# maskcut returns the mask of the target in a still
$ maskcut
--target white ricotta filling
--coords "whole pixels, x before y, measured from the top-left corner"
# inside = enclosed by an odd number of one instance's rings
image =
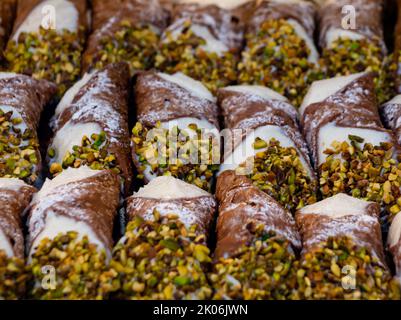
[[[326,44],[328,48],[332,48],[334,46],[334,42],[340,39],[360,40],[364,38],[365,37],[361,34],[353,31],[347,30],[345,30],[341,28],[332,28],[327,32],[326,37]]]
[[[73,3],[67,0],[45,0],[36,6],[29,14],[25,20],[20,26],[13,36],[13,41],[18,41],[19,35],[24,32],[29,33],[34,33],[39,32],[41,26],[47,29],[54,29],[58,32],[65,30],[73,32],[77,32],[78,28],[79,12]]]
[[[389,246],[393,246],[397,244],[400,239],[401,235],[401,214],[397,214],[394,218],[390,227],[388,237],[388,244]]]
[[[56,214],[52,212],[47,215],[44,228],[40,234],[38,235],[33,244],[29,255],[31,256],[35,251],[38,246],[43,239],[53,239],[60,234],[65,234],[65,233],[73,231],[78,233],[78,241],[82,239],[85,236],[87,236],[90,243],[97,245],[97,249],[100,251],[104,249],[107,253],[107,251],[102,241],[99,240],[99,239],[91,227],[86,223],[62,216]]]
[[[53,163],[54,162],[62,163],[63,159],[67,152],[71,152],[74,145],[80,146],[82,141],[82,137],[85,136],[89,137],[93,134],[100,134],[102,130],[100,126],[96,123],[82,123],[72,124],[68,122],[59,130],[58,130],[55,136],[51,147],[56,151],[55,158],[51,159]]]
[[[230,170],[234,170],[240,165],[244,163],[248,158],[253,157],[259,152],[263,152],[266,148],[254,150],[253,145],[256,138],[260,138],[267,142],[268,142],[273,138],[280,141],[280,146],[285,148],[292,147],[298,150],[301,162],[304,168],[309,175],[311,175],[310,169],[306,161],[300,153],[293,141],[285,135],[285,133],[279,126],[271,125],[265,125],[257,128],[243,140],[241,144],[237,146],[234,150],[223,162],[220,167],[219,174],[225,171]]]
[[[332,144],[334,141],[341,142],[345,141],[349,141],[349,135],[354,135],[363,138],[364,142],[360,144],[363,147],[365,143],[370,143],[373,145],[379,145],[383,142],[390,142],[392,141],[391,137],[388,133],[369,129],[354,128],[348,127],[340,127],[335,125],[335,123],[328,123],[319,130],[318,136],[318,140],[319,164],[324,163],[328,155],[324,154],[324,151],[329,148],[332,148]]]
[[[288,101],[287,98],[273,90],[269,88],[263,86],[253,85],[236,85],[232,86],[228,86],[223,89],[236,92],[244,94],[248,94],[255,95],[259,97],[267,100],[271,100]]]
[[[180,72],[170,75],[163,73],[157,73],[157,75],[166,81],[171,82],[175,84],[188,91],[195,96],[201,99],[205,99],[214,102],[216,101],[215,97],[212,94],[201,82],[193,79],[187,76]]]
[[[364,214],[367,208],[372,202],[368,202],[363,200],[358,199],[342,193],[336,195],[311,205],[306,206],[298,211],[302,214],[316,214],[321,215],[328,216],[332,218],[337,218],[345,216],[354,215],[359,215]]]
[[[135,197],[168,200],[184,198],[194,198],[204,196],[210,196],[209,193],[196,186],[170,176],[161,176],[154,179],[145,186],[139,189],[140,190],[133,195]]]
[[[387,102],[384,104],[401,104],[401,94],[397,95]]]

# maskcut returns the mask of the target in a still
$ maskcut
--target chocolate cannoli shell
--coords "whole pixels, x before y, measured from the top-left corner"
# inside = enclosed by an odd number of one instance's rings
[[[128,103],[129,95],[128,91],[130,79],[128,64],[121,62],[119,63],[110,64],[101,70],[96,72],[86,85],[82,87],[74,97],[70,106],[63,110],[56,119],[55,132],[59,130],[68,122],[72,124],[82,123],[90,123],[95,122],[104,130],[108,137],[110,142],[108,149],[110,153],[115,155],[118,166],[121,170],[125,181],[125,194],[130,191],[132,179],[132,165],[130,157],[130,137],[128,123]],[[80,117],[74,117],[79,111],[84,109]]]
[[[303,132],[312,154],[312,157],[316,165],[318,164],[318,137],[320,129],[327,124],[333,122],[339,127],[368,129],[380,132],[386,132],[391,133],[382,126],[380,119],[375,92],[374,77],[372,73],[365,73],[332,95],[321,101],[313,103],[306,107],[301,119],[301,125]]]
[[[5,234],[12,245],[15,256],[22,259],[24,256],[24,239],[22,221],[22,215],[25,209],[29,204],[33,195],[37,190],[33,187],[28,185],[23,185],[15,189],[0,188],[0,228]]]
[[[177,215],[179,220],[188,227],[192,225],[197,225],[197,232],[200,234],[204,234],[207,236],[209,233],[210,227],[217,209],[217,203],[214,197],[212,195],[208,196],[202,196],[191,198],[183,198],[166,200],[131,196],[127,200],[127,217],[129,221],[133,220],[136,217],[140,217],[146,220],[152,221],[154,211],[157,210],[161,216],[172,214]]]
[[[24,22],[29,15],[37,6],[41,4],[45,0],[19,0],[17,8],[17,15],[12,34],[15,34],[19,28]],[[85,32],[89,25],[88,17],[87,10],[88,10],[87,1],[81,0],[69,0],[69,2],[73,3],[77,10],[79,14],[79,27],[83,27]]]
[[[292,141],[308,164],[310,161],[308,150],[297,123],[298,117],[298,112],[289,102],[271,99],[271,100],[264,99],[255,95],[236,92],[228,89],[220,89],[218,92],[218,104],[221,108],[224,121],[225,127],[231,130],[241,129],[244,133],[243,139],[248,131],[254,130],[261,126],[272,125],[280,127],[288,138]],[[239,145],[240,141],[234,141],[234,148]],[[310,167],[310,172],[313,172],[312,167]],[[230,153],[230,147],[227,152]],[[229,153],[224,156],[227,157]]]
[[[16,75],[0,79],[0,108],[3,106],[11,107],[21,115],[23,121],[32,132],[35,139],[37,139],[37,130],[39,125],[41,114],[45,106],[49,103],[51,98],[55,95],[57,88],[54,84],[45,80],[37,80],[25,75],[16,74]],[[36,151],[36,156],[38,160],[35,171],[39,174],[41,170],[41,156],[39,150]]]
[[[400,238],[397,243],[393,245],[388,248],[391,254],[392,255],[396,270],[396,275],[400,280],[401,282],[401,238]]]
[[[356,14],[356,23],[355,25],[356,29],[348,30],[350,31],[358,33],[371,40],[375,39],[379,39],[383,52],[386,53],[386,47],[384,42],[383,33],[382,17],[383,7],[383,0],[337,0],[335,1],[326,1],[320,8],[318,14],[320,29],[319,44],[321,48],[327,47],[326,38],[326,34],[333,28],[343,29],[342,22],[345,15],[342,11],[342,8],[347,5],[351,5],[355,8]]]
[[[277,237],[290,241],[294,249],[299,249],[301,246],[301,241],[296,226],[295,222],[290,213],[286,210],[275,200],[252,184],[252,181],[244,176],[236,175],[234,171],[225,171],[218,177],[216,191],[216,197],[219,202],[219,215],[217,223],[217,243],[215,253],[217,259],[222,257],[233,256],[240,248],[249,244],[252,240],[254,235],[251,230],[261,224],[264,224],[266,232],[274,232]]]
[[[311,2],[304,1],[295,3],[287,2],[289,3],[281,2],[273,2],[265,0],[266,1],[260,1],[253,13],[248,15],[246,34],[257,34],[261,26],[265,21],[272,20],[278,20],[283,19],[285,20],[292,19],[298,22],[302,26],[303,26],[309,36],[313,39],[313,37],[315,26],[315,21],[316,9],[315,5]]]
[[[391,129],[392,130],[393,130],[395,136],[399,144],[401,145],[401,125],[400,121],[401,117],[401,104],[396,102],[391,102],[384,104],[381,108],[381,113],[383,122],[386,127]]]
[[[137,109],[137,117],[139,122],[148,127],[155,127],[158,121],[164,122],[185,117],[193,117],[202,120],[207,120],[217,128],[219,128],[218,119],[218,108],[216,104],[209,100],[198,97],[187,90],[172,82],[165,80],[153,72],[140,72],[137,77],[134,89]]]
[[[220,8],[216,5],[210,5],[204,6],[197,4],[187,4],[183,3],[181,4],[177,4],[173,7],[172,14],[172,24],[167,30],[173,33],[176,27],[181,27],[181,24],[175,25],[175,22],[189,20],[194,24],[203,26],[209,29],[209,30],[214,37],[225,44],[229,48],[231,52],[239,52],[242,46],[243,38],[243,25],[241,25],[240,20],[233,15],[231,11]]]
[[[90,226],[101,242],[104,243],[105,247],[111,250],[113,243],[112,235],[113,229],[113,223],[119,206],[120,184],[117,174],[109,170],[103,170],[94,175],[80,180],[57,186],[52,190],[46,193],[45,197],[39,199],[34,197],[30,206],[28,217],[29,239],[28,243],[30,249],[35,240],[45,228],[47,215],[52,214],[72,219],[78,222],[82,222]]]
[[[348,215],[337,217],[331,217],[326,215],[309,213],[301,213],[299,210],[296,214],[296,221],[301,234],[303,247],[302,254],[310,253],[319,248],[331,237],[335,238],[347,236],[351,239],[358,248],[365,248],[369,250],[372,255],[377,258],[383,267],[386,267],[381,230],[379,219],[380,213],[380,206],[376,203],[369,203],[364,212],[360,214]]]
[[[132,26],[152,26],[157,31],[161,33],[167,26],[169,14],[160,4],[159,0],[92,0],[93,15],[92,26],[93,31],[89,38],[87,49],[84,54],[83,65],[83,70],[86,71],[90,68],[91,59],[103,46],[101,42],[105,37],[114,37],[115,33],[121,29],[121,23],[126,21],[130,22]]]
[[[395,84],[395,89],[396,93],[401,93],[401,65],[400,61],[401,49],[401,0],[397,0],[397,4],[398,12],[397,22],[395,27],[394,38],[395,36],[394,43],[394,60],[393,60],[397,67],[393,75],[394,80]]]
[[[14,20],[16,8],[17,0],[3,0],[1,1],[0,2],[0,51],[2,52],[7,42],[7,39],[12,29],[12,25]],[[0,62],[2,58],[2,53],[0,53]]]

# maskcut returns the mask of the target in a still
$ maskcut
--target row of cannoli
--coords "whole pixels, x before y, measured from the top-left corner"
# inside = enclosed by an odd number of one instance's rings
[[[267,86],[285,96],[298,108],[310,84],[317,79],[366,71],[376,71],[375,79],[380,101],[388,100],[392,87],[391,82],[398,81],[394,64],[385,65],[387,51],[384,41],[382,22],[383,1],[324,1],[316,5],[308,1],[278,1],[272,0],[222,1],[217,4],[201,1],[160,1],[154,0],[92,1],[92,18],[86,1],[62,0],[21,0],[18,4],[16,20],[5,51],[5,57],[8,70],[50,80],[58,84],[59,97],[85,73],[95,69],[101,69],[108,64],[123,61],[129,64],[131,74],[154,67],[169,74],[180,72],[203,82],[214,94],[217,89],[234,83],[259,84]],[[11,24],[12,12],[9,8],[15,2],[7,1],[1,7],[8,19],[1,19],[0,39],[5,39]],[[316,16],[319,27],[319,46],[322,52],[320,56],[313,40]],[[348,20],[341,8],[347,5],[353,8]]]

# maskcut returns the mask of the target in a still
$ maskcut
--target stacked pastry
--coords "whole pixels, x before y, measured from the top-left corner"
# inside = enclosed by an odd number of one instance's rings
[[[316,201],[316,193],[317,182],[310,163],[307,147],[297,125],[297,111],[288,101],[285,97],[268,88],[260,86],[252,86],[242,85],[223,88],[218,91],[218,100],[224,117],[225,127],[230,129],[223,134],[225,141],[224,160],[219,171],[234,170],[239,174],[245,175],[251,179],[253,183],[283,205],[286,209],[293,210]]]
[[[310,82],[320,76],[317,70],[318,62],[318,54],[313,42],[315,6],[312,2],[287,0],[283,1],[267,0],[260,3],[249,17],[246,24],[246,47],[242,54],[242,60],[238,66],[240,83],[261,84],[273,89],[288,98],[295,106],[299,106]]]
[[[11,71],[30,75],[38,79],[45,79],[55,82],[58,86],[58,92],[60,96],[78,79],[81,71],[81,56],[84,46],[87,23],[87,8],[86,1],[76,0],[22,0],[18,2],[17,15],[13,31],[6,50],[5,55],[8,65],[8,69]]]
[[[86,165],[95,170],[110,169],[121,175],[125,188],[125,192],[129,192],[132,176],[128,122],[128,100],[129,70],[127,63],[121,63],[110,64],[101,70],[87,74],[71,88],[67,91],[57,107],[53,121],[54,137],[48,150],[48,160],[50,167],[50,173],[54,175],[69,167],[76,168]]]
[[[123,299],[207,299],[211,297],[212,290],[209,286],[206,275],[207,267],[211,260],[209,256],[209,250],[206,244],[208,234],[217,204],[213,196],[207,192],[193,185],[184,182],[173,177],[157,177],[127,200],[127,217],[129,222],[127,226],[125,235],[114,249],[110,270],[102,278],[102,287],[109,290],[113,293],[112,297]]]
[[[52,180],[46,180],[42,188],[34,197],[29,208],[28,219],[28,227],[29,235],[28,239],[29,265],[32,275],[32,281],[29,292],[30,296],[35,299],[95,299],[102,298],[104,291],[100,284],[101,275],[106,271],[107,261],[111,256],[113,223],[119,205],[120,185],[117,174],[110,170],[93,170],[86,166],[78,168],[68,168],[61,173]]]
[[[391,132],[385,129],[381,124],[376,101],[374,81],[372,73],[360,73],[348,76],[340,77],[314,82],[311,87],[301,107],[301,122],[306,139],[310,147],[315,166],[320,176],[320,190],[324,198],[339,193],[344,193],[370,201],[378,202],[387,213],[394,214],[399,213],[401,173],[398,161],[398,149],[397,144]]]
[[[253,185],[251,180],[243,176],[238,175],[233,171],[229,170],[224,172],[218,177],[216,195],[219,202],[219,215],[217,225],[217,240],[214,269],[209,277],[215,291],[214,299],[288,299],[295,293],[297,281],[297,263],[295,252],[301,245],[295,222],[290,212],[286,210],[274,199]]]
[[[388,73],[390,82],[389,86],[392,90],[393,95],[401,93],[401,0],[396,0],[397,12],[397,22],[395,27],[394,38],[394,52],[390,56],[390,62],[387,68]]]
[[[41,167],[41,158],[39,150],[39,143],[37,135],[37,131],[42,110],[56,90],[55,85],[43,80],[35,80],[27,76],[11,73],[0,73],[0,177],[9,178],[19,178],[30,184],[34,184],[39,182]]]
[[[22,214],[24,210],[28,205],[35,190],[35,189],[19,179],[13,178],[0,178],[0,274],[0,299],[11,299],[22,298],[25,293],[26,283],[28,276],[25,266],[24,259],[24,239],[22,225]]]
[[[14,18],[17,1],[15,0],[5,0],[0,3],[0,58],[0,62],[2,62],[3,58],[3,50],[7,41],[9,34],[11,31]]]
[[[297,271],[298,291],[298,298],[307,299],[400,299],[400,288],[393,279],[385,261],[379,218],[380,208],[377,203],[360,200],[344,194],[338,194],[330,198],[303,208],[297,212],[296,219],[302,237],[303,245],[299,270]]]
[[[160,175],[170,175],[195,185],[206,190],[210,190],[214,173],[218,168],[220,161],[220,140],[218,118],[218,109],[213,96],[201,83],[190,78],[181,73],[170,75],[162,73],[144,72],[138,75],[135,87],[135,92],[138,121],[132,131],[132,153],[133,159],[139,173],[138,177],[147,182]]]
[[[93,68],[101,69],[110,63],[122,61],[129,63],[131,74],[138,70],[149,69],[153,67],[155,54],[156,54],[159,41],[159,37],[166,25],[168,16],[161,6],[158,0],[122,0],[118,1],[108,0],[92,0],[93,14],[93,20],[92,24],[93,30],[89,40],[87,49],[84,55],[84,70],[87,71]]]
[[[229,84],[236,80],[236,67],[239,51],[242,45],[242,30],[238,21],[230,11],[214,5],[205,5],[201,3],[183,3],[174,5],[172,12],[172,23],[163,34],[161,41],[160,50],[156,58],[156,68],[164,72],[170,73],[181,72],[204,83],[209,90],[214,91],[218,88]]]
[[[382,72],[384,59],[387,52],[383,34],[382,15],[384,1],[370,0],[354,0],[350,1],[346,0],[336,1],[326,0],[321,5],[319,12],[320,31],[319,38],[319,44],[322,49],[322,63],[326,77],[330,78],[335,76],[348,75],[355,73],[366,71],[375,72],[377,76],[376,80],[379,91],[379,97],[381,101],[385,101],[388,97],[386,92],[388,84],[383,82],[385,76]]]

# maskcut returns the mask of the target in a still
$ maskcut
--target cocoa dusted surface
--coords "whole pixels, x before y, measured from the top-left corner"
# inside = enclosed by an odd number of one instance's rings
[[[37,141],[37,130],[39,125],[41,114],[44,108],[50,101],[58,89],[54,84],[45,80],[36,80],[28,76],[17,74],[13,76],[0,79],[0,108],[3,106],[11,107],[21,115],[23,121],[32,132],[33,136]],[[36,152],[38,163],[36,166],[35,171],[39,177],[41,170],[41,156],[38,148]]]
[[[47,216],[53,214],[72,219],[76,221],[85,223],[90,227],[107,249],[111,249],[113,245],[112,233],[113,231],[113,223],[116,216],[119,205],[120,193],[120,183],[117,174],[109,170],[104,170],[96,173],[92,176],[79,180],[60,185],[47,192],[45,196],[41,198],[34,198],[29,208],[28,219],[29,236],[28,243],[30,249],[35,240],[45,228]]]
[[[197,233],[202,234],[209,235],[211,225],[217,209],[217,203],[215,199],[212,195],[208,196],[200,196],[200,197],[172,199],[167,200],[132,196],[127,199],[127,217],[130,221],[137,217],[141,217],[145,220],[153,220],[153,214],[156,209],[161,216],[172,214],[176,215],[180,221],[188,227],[192,225],[197,225]]]
[[[337,28],[342,29],[342,22],[344,15],[342,11],[343,6],[351,5],[355,8],[356,14],[356,29],[350,31],[358,33],[371,40],[375,39],[375,38],[379,40],[384,53],[386,53],[386,47],[384,41],[382,20],[383,4],[383,0],[335,0],[321,6],[318,13],[318,17],[320,28],[320,34],[319,43],[322,48],[327,47],[326,39],[326,35],[329,30],[333,28]]]
[[[294,3],[274,2],[266,0],[257,4],[253,14],[248,14],[247,24],[247,28],[246,32],[249,34],[256,34],[264,22],[270,20],[276,20],[283,19],[285,20],[292,19],[298,22],[302,26],[303,26],[309,36],[313,39],[313,36],[315,28],[315,24],[316,6],[311,2],[303,1]]]
[[[234,130],[239,129],[243,130],[243,137],[252,130],[265,125],[272,125],[280,127],[285,135],[292,141],[308,165],[310,160],[307,146],[305,142],[298,126],[298,112],[289,102],[272,99],[265,99],[252,94],[236,92],[227,88],[219,89],[217,96],[218,98],[218,104],[221,108],[226,129]],[[242,141],[233,141],[234,149]],[[311,165],[308,171],[313,172]],[[228,148],[229,154],[232,148]]]
[[[92,32],[89,38],[86,52],[84,53],[83,64],[83,70],[86,71],[90,68],[91,57],[95,55],[103,46],[101,42],[105,37],[114,37],[114,34],[121,29],[121,23],[125,21],[130,22],[132,26],[151,26],[157,29],[161,33],[167,26],[169,16],[167,11],[163,8],[158,0],[92,0],[93,15],[92,26]]]
[[[0,3],[0,51],[2,52],[7,42],[7,39],[12,29],[12,25],[14,20],[16,8],[17,0],[1,0]],[[0,53],[0,63],[2,58],[2,53]]]
[[[74,97],[70,105],[61,112],[54,121],[54,132],[58,131],[68,122],[72,124],[97,123],[106,134],[110,143],[108,149],[109,153],[114,154],[118,165],[125,180],[125,192],[129,192],[132,181],[132,165],[130,157],[130,136],[128,124],[128,112],[129,88],[130,78],[128,65],[123,62],[110,64],[103,69],[96,72],[86,85],[82,87]],[[80,118],[73,116],[80,112]]]
[[[34,187],[27,185],[23,185],[14,189],[4,188],[0,187],[0,228],[4,233],[12,245],[14,253],[18,258],[24,258],[24,239],[22,221],[22,216],[25,209],[29,204],[33,194],[37,191]]]
[[[311,252],[319,248],[331,237],[335,238],[348,236],[358,248],[368,248],[373,257],[377,258],[383,267],[387,268],[386,264],[379,218],[380,214],[380,206],[376,203],[367,203],[366,209],[358,214],[347,215],[339,217],[334,217],[317,213],[302,213],[302,209],[296,212],[296,221],[303,240],[303,244],[302,255]]]
[[[134,90],[135,94],[137,110],[137,120],[147,127],[154,127],[158,121],[164,122],[185,117],[193,117],[202,120],[207,120],[217,128],[219,128],[218,117],[218,108],[216,103],[204,98],[200,98],[184,88],[172,82],[167,81],[159,76],[154,72],[151,71],[147,72],[142,72],[138,74]]]
[[[378,107],[375,92],[374,77],[372,73],[365,73],[332,95],[321,101],[306,106],[305,110],[301,118],[301,125],[303,133],[311,151],[315,166],[318,162],[318,135],[321,128],[325,125],[332,122],[339,127],[360,128],[383,132],[388,132],[391,136],[391,132],[385,129],[382,125],[378,111]]]
[[[176,4],[172,10],[172,23],[167,31],[173,32],[185,22],[183,21],[190,21],[194,24],[203,26],[207,28],[215,38],[221,41],[233,52],[239,52],[242,46],[243,38],[243,26],[238,18],[236,18],[231,11],[220,8],[216,5],[212,5],[204,6],[196,4]]]
[[[290,241],[294,249],[299,249],[301,246],[301,240],[296,227],[295,221],[289,211],[285,210],[280,204],[271,197],[253,185],[251,180],[244,176],[236,175],[235,171],[225,171],[218,177],[216,191],[216,197],[219,202],[219,214],[217,224],[217,243],[215,253],[215,259],[223,257],[232,256],[242,247],[250,243],[253,237],[252,229],[263,223],[267,232],[275,232],[277,237]]]

